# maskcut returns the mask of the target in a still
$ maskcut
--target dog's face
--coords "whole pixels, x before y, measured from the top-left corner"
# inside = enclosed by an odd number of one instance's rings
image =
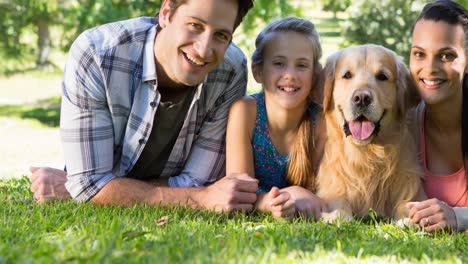
[[[402,60],[393,52],[383,47],[374,45],[365,45],[347,48],[336,53],[328,59],[325,69],[324,109],[327,114],[331,114],[338,125],[340,125],[345,137],[349,137],[355,145],[366,145],[372,142],[382,134],[386,128],[397,122],[404,122],[404,116],[407,108],[418,100],[416,89],[407,69]]]

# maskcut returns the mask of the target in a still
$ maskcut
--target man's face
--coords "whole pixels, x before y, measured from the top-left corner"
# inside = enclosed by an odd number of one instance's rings
[[[155,43],[155,54],[158,66],[162,67],[163,73],[157,67],[158,79],[159,84],[165,86],[193,86],[202,82],[207,74],[220,64],[224,57],[225,52],[232,38],[233,30],[238,8],[238,4],[236,0],[206,0],[202,1],[194,0],[188,0],[173,11],[171,11],[167,0],[161,6],[159,22],[162,29],[158,34]]]

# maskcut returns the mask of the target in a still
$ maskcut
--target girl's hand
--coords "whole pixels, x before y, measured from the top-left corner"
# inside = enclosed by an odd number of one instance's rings
[[[292,198],[289,193],[284,191],[280,191],[277,187],[273,187],[269,193],[262,194],[257,201],[256,207],[261,211],[267,212],[271,212],[275,218],[285,218],[290,219],[294,218],[296,211],[295,202]]]
[[[450,230],[457,230],[457,223],[455,213],[452,207],[441,201],[435,198],[427,200],[420,202],[410,202],[406,204],[409,210],[409,217],[413,223],[419,225],[424,228],[425,231],[430,232],[443,229]]]
[[[280,191],[277,187],[273,187],[268,194],[269,209],[272,213],[275,218],[284,218],[291,219],[295,217],[296,211],[295,201],[294,200],[289,193],[284,191]]]
[[[297,213],[301,216],[307,219],[312,217],[317,221],[321,216],[322,212],[328,212],[329,210],[326,202],[319,198],[315,194],[308,190],[302,187],[298,186],[290,186],[281,190],[288,192],[295,201],[295,205]]]

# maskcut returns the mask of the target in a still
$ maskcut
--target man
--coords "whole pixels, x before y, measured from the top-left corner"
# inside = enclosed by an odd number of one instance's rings
[[[245,94],[246,80],[246,58],[231,42],[233,32],[253,4],[253,0],[165,0],[156,18],[140,18],[104,25],[84,32],[75,42],[71,48],[64,74],[60,130],[64,151],[67,173],[51,168],[32,168],[32,190],[36,199],[40,201],[66,197],[70,194],[76,201],[90,201],[97,204],[132,205],[137,204],[160,205],[186,205],[196,208],[214,209],[218,211],[251,210],[256,199],[257,181],[245,174],[229,175],[207,187],[202,187],[219,179],[224,175],[225,165],[224,142],[227,115],[230,103]]]

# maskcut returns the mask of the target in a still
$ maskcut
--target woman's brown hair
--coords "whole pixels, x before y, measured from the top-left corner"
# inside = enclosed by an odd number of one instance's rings
[[[468,12],[462,5],[450,0],[440,0],[427,4],[424,8],[417,20],[442,21],[451,25],[458,25],[462,26],[464,33],[464,40],[465,56],[468,60]],[[467,183],[467,190],[468,188],[468,176],[467,172],[468,164],[468,73],[465,71],[462,83],[462,97],[463,95],[462,104],[462,153],[464,162],[465,176]]]

